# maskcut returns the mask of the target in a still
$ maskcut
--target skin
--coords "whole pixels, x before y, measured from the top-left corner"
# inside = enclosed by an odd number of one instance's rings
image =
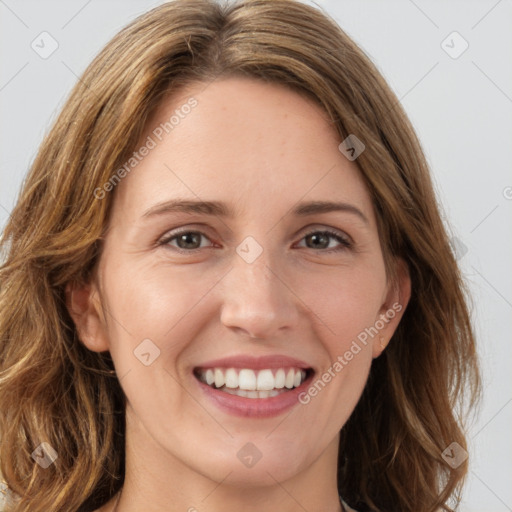
[[[91,351],[110,351],[127,401],[126,479],[117,510],[121,512],[152,511],[218,512],[276,510],[341,511],[335,482],[339,433],[361,396],[373,359],[379,356],[397,326],[410,297],[410,278],[402,266],[396,287],[387,280],[372,201],[356,166],[337,149],[341,140],[318,105],[280,85],[268,84],[245,78],[227,78],[206,85],[197,83],[165,99],[148,124],[140,145],[153,130],[193,95],[199,103],[116,187],[110,225],[94,280],[82,286],[67,287],[68,305],[82,341]],[[360,333],[374,324],[396,302],[403,306],[381,331],[365,345],[307,405],[300,404],[273,418],[243,418],[227,414],[202,395],[191,370],[200,363],[234,354],[283,354],[307,361],[320,375],[347,351]],[[144,212],[157,203],[175,198],[224,201],[236,212],[233,218],[176,212],[142,219]],[[367,221],[348,211],[322,213],[300,218],[287,213],[298,203],[312,200],[343,201],[360,209]],[[157,242],[180,226],[205,235],[192,240],[188,254],[178,254],[179,238],[158,247]],[[148,367],[133,355],[137,345],[149,337],[161,353]],[[235,250],[250,235],[264,250],[254,262],[248,263]],[[263,454],[257,464],[248,469],[236,454],[249,441]],[[349,249],[332,237],[318,240],[305,235],[329,228],[353,242]],[[111,512],[115,504],[113,498],[100,512]]]

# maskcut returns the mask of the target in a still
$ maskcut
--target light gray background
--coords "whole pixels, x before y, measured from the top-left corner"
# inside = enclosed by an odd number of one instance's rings
[[[451,1],[405,0],[318,0],[317,4],[326,10],[374,61],[401,100],[418,133],[432,169],[439,196],[451,234],[459,240],[460,264],[474,297],[474,318],[484,373],[485,395],[480,415],[470,432],[471,469],[462,512],[493,512],[512,511],[512,392],[510,367],[512,360],[511,326],[512,310],[512,50],[512,2],[508,0]],[[44,135],[78,77],[102,46],[122,27],[136,16],[163,2],[144,0],[90,0],[44,1],[0,0],[0,228],[4,226],[15,201],[23,178]],[[440,45],[452,31],[458,31],[470,46],[458,59],[451,58]],[[30,46],[43,31],[48,31],[60,46],[48,59],[42,59]],[[448,40],[454,51],[461,47],[460,42]]]

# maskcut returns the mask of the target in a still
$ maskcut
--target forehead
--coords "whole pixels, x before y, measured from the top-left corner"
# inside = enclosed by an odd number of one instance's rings
[[[358,202],[361,208],[371,217],[371,201],[356,164],[346,159],[338,148],[341,139],[324,111],[311,100],[281,85],[245,78],[228,78],[208,83],[195,83],[165,98],[147,123],[145,132],[136,149],[150,147],[116,188],[116,201],[126,215],[139,218],[152,204],[177,197],[210,200],[214,199],[235,205],[240,214],[252,214],[290,207],[302,199],[349,200]]]

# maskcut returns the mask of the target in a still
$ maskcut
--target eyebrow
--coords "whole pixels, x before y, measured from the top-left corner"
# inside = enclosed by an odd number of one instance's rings
[[[156,204],[144,212],[141,218],[149,218],[175,212],[195,214],[200,214],[232,218],[235,217],[235,213],[226,203],[215,201],[185,200],[175,199]],[[321,201],[312,201],[300,203],[293,208],[292,213],[294,216],[304,217],[312,215],[339,211],[353,214],[357,216],[367,224],[369,224],[368,219],[360,209],[351,204],[343,202]]]

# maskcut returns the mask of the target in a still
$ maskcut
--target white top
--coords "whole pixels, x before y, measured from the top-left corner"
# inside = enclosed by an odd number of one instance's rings
[[[356,510],[348,506],[345,501],[341,498],[341,501],[344,508],[346,512],[357,512]]]

